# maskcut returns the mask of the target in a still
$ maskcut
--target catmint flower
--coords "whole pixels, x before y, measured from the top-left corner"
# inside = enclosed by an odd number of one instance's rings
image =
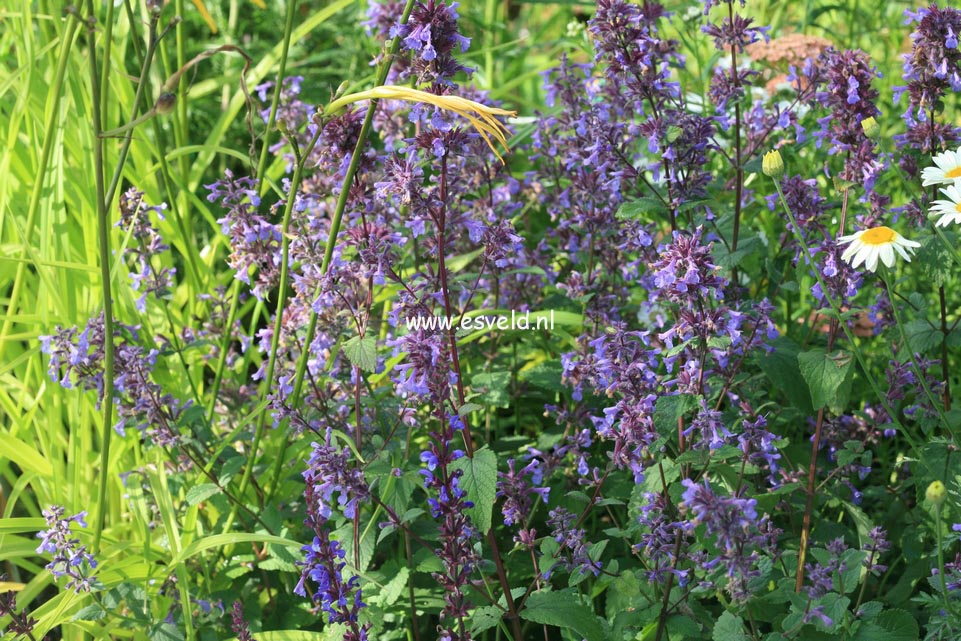
[[[329,520],[332,516],[334,506],[339,507],[345,517],[352,518],[356,515],[359,505],[369,497],[369,489],[362,470],[353,465],[350,448],[345,446],[340,450],[333,445],[331,429],[328,428],[324,444],[312,443],[312,451],[307,463],[307,469],[303,474],[306,484],[312,487],[312,502],[308,507],[319,521]]]
[[[878,526],[868,531],[867,540],[861,548],[868,553],[863,562],[864,566],[868,572],[876,575],[880,575],[887,570],[887,566],[878,563],[882,554],[883,554],[891,548],[891,544],[887,539],[887,532]],[[959,529],[957,525],[953,526],[956,531]]]
[[[505,525],[511,525],[523,523],[525,516],[529,514],[533,503],[532,496],[538,496],[546,504],[549,498],[550,487],[537,487],[543,480],[543,472],[541,468],[541,462],[537,459],[531,460],[525,467],[518,471],[515,470],[515,459],[508,459],[508,473],[498,472],[496,496],[505,500],[502,509]]]
[[[255,641],[250,632],[248,624],[244,616],[243,607],[241,602],[238,600],[233,603],[231,611],[231,629],[237,636],[237,641]]]
[[[115,360],[115,401],[118,417],[113,429],[123,436],[128,425],[137,428],[155,444],[166,448],[176,444],[179,438],[177,423],[182,413],[191,403],[181,403],[151,379],[159,353],[159,349],[146,349],[137,344],[139,337],[136,327],[116,324],[114,338]],[[97,392],[98,408],[103,396],[103,371],[105,342],[103,313],[88,321],[82,331],[77,327],[66,329],[58,327],[53,335],[41,336],[41,351],[49,355],[49,376],[66,388],[77,386],[84,390]]]
[[[17,592],[11,591],[0,593],[0,617],[11,617],[6,627],[5,632],[9,632],[13,634],[15,639],[19,636],[30,638],[34,638],[32,635],[34,628],[39,621],[30,616],[25,609],[18,613],[17,608]],[[0,575],[0,584],[6,581],[6,575]]]
[[[75,523],[82,528],[87,527],[85,511],[69,517],[64,517],[65,509],[61,506],[51,506],[42,512],[47,524],[48,529],[38,533],[37,537],[42,540],[36,551],[40,554],[52,554],[54,558],[45,566],[57,579],[66,575],[69,579],[66,587],[77,592],[89,592],[94,584],[94,579],[90,572],[97,567],[97,561],[72,533],[70,524]]]
[[[754,19],[735,14],[732,19],[725,16],[720,25],[712,24],[703,26],[701,30],[712,37],[715,42],[715,48],[721,51],[728,51],[735,46],[739,52],[744,52],[747,46],[762,39],[769,40],[767,33],[771,27],[759,27],[751,26]]]
[[[576,527],[575,523],[577,516],[565,508],[559,507],[550,511],[547,523],[551,528],[551,535],[560,546],[559,552],[563,560],[560,564],[564,566],[570,572],[578,571],[584,573],[590,572],[595,576],[599,575],[602,568],[601,561],[590,558],[589,549],[590,545],[586,540],[586,530]],[[554,565],[546,574],[544,578],[548,578],[558,564]]]
[[[252,286],[252,293],[262,300],[276,284],[280,274],[280,255],[281,237],[279,227],[269,222],[256,211],[261,201],[256,189],[256,181],[249,177],[235,177],[228,168],[224,179],[205,186],[209,190],[208,201],[220,203],[228,212],[218,220],[224,234],[230,238],[232,250],[228,262],[235,271],[236,278]],[[251,284],[251,272],[256,274],[257,281]]]
[[[166,208],[166,204],[150,207],[144,202],[144,194],[132,186],[119,198],[120,218],[116,225],[131,235],[131,242],[124,250],[124,257],[131,266],[130,276],[132,288],[142,294],[135,303],[139,312],[146,312],[146,300],[152,295],[159,300],[171,289],[176,269],[166,267],[154,267],[153,258],[169,249],[149,218],[151,213],[159,220],[164,220],[163,212]]]

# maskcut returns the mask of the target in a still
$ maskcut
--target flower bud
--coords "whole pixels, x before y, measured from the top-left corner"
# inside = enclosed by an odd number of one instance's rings
[[[157,100],[155,106],[157,113],[162,115],[170,113],[174,108],[177,99],[176,94],[169,92],[165,92],[160,95]]]
[[[873,141],[877,141],[880,137],[881,131],[880,126],[874,117],[869,117],[861,121],[861,126],[866,136]]]
[[[939,480],[934,480],[927,488],[925,495],[927,501],[936,506],[940,506],[945,501],[947,493],[945,485]]]
[[[764,154],[762,161],[762,172],[767,176],[777,178],[783,175],[785,170],[785,165],[779,151],[774,150]]]

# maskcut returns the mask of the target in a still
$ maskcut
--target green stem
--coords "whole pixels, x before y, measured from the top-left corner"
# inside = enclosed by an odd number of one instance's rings
[[[106,192],[105,202],[108,206],[113,200],[123,174],[123,168],[133,139],[132,130],[138,124],[137,112],[146,90],[148,76],[152,60],[158,43],[163,36],[157,37],[156,30],[158,14],[153,14],[148,27],[148,46],[142,64],[141,72],[136,91],[130,119],[131,133],[127,134],[121,147],[119,157],[109,186]]]
[[[257,167],[256,178],[260,183],[258,190],[262,196],[265,183],[264,176],[270,145],[269,141],[271,132],[275,124],[283,84],[285,77],[289,48],[293,30],[295,13],[298,4],[297,0],[290,0],[287,4],[287,9],[284,36],[277,77],[272,96],[270,110],[267,121],[260,155]]]
[[[100,106],[100,93],[95,36],[95,9],[93,0],[88,0],[88,58],[90,66],[92,123],[93,135],[94,165],[96,184],[97,225],[103,304],[104,326],[104,385],[101,403],[102,415],[102,437],[98,492],[92,549],[95,554],[99,553],[106,514],[110,447],[113,430],[112,424],[114,387],[114,339],[110,261],[111,255],[109,231],[110,227],[105,199],[105,188],[103,142],[101,135],[102,125]]]
[[[940,503],[935,507],[936,519],[935,525],[939,575],[941,586],[942,596],[946,610],[955,616],[958,616],[950,600],[946,582],[944,557],[942,543],[942,518],[941,514],[942,504]]]
[[[102,70],[100,78],[101,88],[101,102],[100,109],[105,118],[108,110],[109,92],[110,67],[112,51],[112,36],[114,24],[114,14],[115,2],[106,2],[106,9],[107,11],[104,23],[103,52]]]
[[[951,425],[944,413],[938,400],[931,390],[923,373],[919,367],[902,323],[887,272],[882,267],[881,278],[885,286],[891,305],[893,315],[905,348],[908,352],[909,362],[912,369],[931,405],[938,414],[940,420],[948,432],[957,441]]]

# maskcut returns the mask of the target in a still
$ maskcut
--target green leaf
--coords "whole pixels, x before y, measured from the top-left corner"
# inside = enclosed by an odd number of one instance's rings
[[[195,555],[207,550],[240,543],[255,542],[287,546],[297,548],[302,547],[302,543],[281,537],[267,534],[255,533],[223,533],[196,540],[181,550],[180,554],[175,557],[170,563],[171,566],[181,563]]]
[[[220,488],[216,484],[210,483],[204,483],[191,487],[187,492],[186,499],[189,504],[193,506],[198,504],[210,497],[220,492]]]
[[[497,457],[486,445],[482,449],[475,450],[473,458],[465,457],[459,459],[452,464],[452,468],[463,470],[463,474],[459,482],[460,486],[466,493],[468,499],[474,503],[474,507],[467,511],[482,534],[486,534],[492,523],[492,513],[495,501],[497,474]]]
[[[852,355],[842,350],[829,354],[823,348],[798,353],[799,370],[809,389],[813,409],[817,410],[823,407],[843,408],[850,392],[851,380],[854,369]]]
[[[35,472],[46,477],[52,475],[52,468],[50,464],[34,447],[15,437],[4,433],[0,433],[0,453],[0,461],[7,459],[11,460],[24,470]]]
[[[777,389],[783,393],[792,406],[807,414],[812,413],[811,398],[804,379],[800,371],[798,357],[801,348],[793,341],[785,337],[781,337],[772,341],[773,352],[759,356],[755,359],[768,379]]]
[[[496,372],[475,374],[471,379],[471,387],[481,393],[486,403],[491,406],[505,408],[510,406],[509,400],[508,388],[510,381],[510,376],[509,372],[500,371]]]
[[[724,268],[731,269],[741,264],[745,258],[764,249],[764,245],[758,236],[747,236],[739,240],[738,246],[736,250],[732,252],[722,243],[715,243],[712,248],[712,253],[717,265]]]
[[[539,591],[531,594],[520,614],[521,618],[533,622],[572,630],[578,635],[590,641],[605,641],[606,637],[604,628],[592,609],[580,602],[575,595],[569,592],[549,592]]]
[[[933,235],[922,241],[922,246],[918,249],[915,260],[921,267],[924,280],[936,286],[942,286],[950,279],[953,267],[952,257],[949,250],[937,236]]]
[[[383,588],[380,595],[382,600],[382,605],[389,606],[393,604],[401,595],[408,582],[409,575],[409,571],[407,567],[401,567],[397,573]]]
[[[911,353],[922,353],[926,352],[932,348],[940,345],[944,337],[942,332],[923,319],[915,319],[905,324],[904,328],[908,341],[910,345]]]
[[[483,632],[496,626],[501,619],[503,614],[503,610],[496,606],[492,605],[475,608],[471,614],[472,623],[471,628],[472,636],[476,636]]]
[[[148,630],[147,634],[150,641],[183,641],[184,636],[178,626],[172,623],[163,622]]]
[[[534,387],[552,392],[564,392],[567,388],[562,382],[563,369],[559,361],[544,361],[530,368],[519,372],[519,379],[524,382]]]
[[[719,618],[715,624],[712,635],[712,641],[749,641],[750,637],[745,633],[743,620],[730,612],[725,611]]]
[[[627,220],[647,219],[661,215],[668,211],[665,205],[660,199],[650,196],[645,196],[635,200],[622,203],[615,215],[618,219]]]
[[[635,573],[629,570],[625,570],[611,582],[611,586],[606,593],[606,616],[611,620],[619,613],[635,607],[641,595],[640,583]]]
[[[372,337],[365,337],[353,336],[344,343],[343,350],[352,364],[361,369],[368,372],[375,372],[377,361],[376,354],[376,340]]]
[[[919,628],[917,622],[908,612],[898,609],[891,609],[880,613],[873,619],[864,623],[858,630],[852,641],[917,641],[919,636]]]
[[[73,621],[94,621],[102,619],[106,616],[106,612],[100,605],[95,604],[84,607],[73,616]]]
[[[670,437],[676,433],[678,420],[686,413],[695,407],[697,397],[688,394],[660,396],[656,402],[653,421],[656,429],[661,436]]]

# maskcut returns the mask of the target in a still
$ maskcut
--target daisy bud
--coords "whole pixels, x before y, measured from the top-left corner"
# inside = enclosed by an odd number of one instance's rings
[[[945,485],[939,480],[934,481],[927,487],[925,495],[927,501],[936,506],[940,506],[946,498],[947,492]]]
[[[881,132],[880,130],[880,126],[874,117],[869,117],[861,121],[861,126],[866,136],[873,141],[879,140]]]
[[[783,175],[785,171],[784,163],[779,151],[774,150],[764,154],[762,161],[762,172],[767,176],[777,178]]]

